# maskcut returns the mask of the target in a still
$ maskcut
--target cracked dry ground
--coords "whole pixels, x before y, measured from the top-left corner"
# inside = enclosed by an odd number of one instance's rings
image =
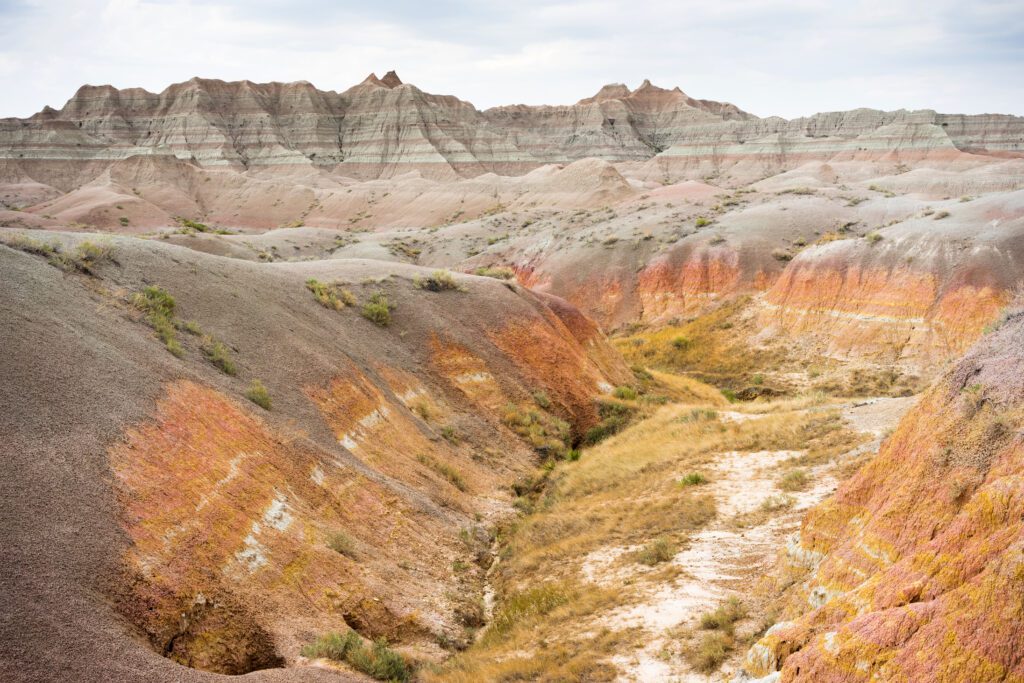
[[[774,621],[770,583],[780,550],[794,537],[804,512],[834,490],[840,480],[871,455],[914,398],[881,398],[842,402],[797,400],[727,406],[705,392],[699,401],[668,405],[619,435],[585,452],[580,462],[558,465],[534,511],[510,530],[494,580],[499,597],[495,620],[475,647],[448,663],[441,680],[497,680],[524,676],[544,680],[695,681],[729,680],[751,641]],[[738,599],[744,615],[728,627],[724,650],[708,660],[702,640],[717,632],[701,628],[702,616],[729,602]],[[682,482],[691,474],[700,474],[706,482],[688,486]]]

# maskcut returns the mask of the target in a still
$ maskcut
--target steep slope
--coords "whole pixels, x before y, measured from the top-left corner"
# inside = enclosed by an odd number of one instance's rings
[[[760,677],[780,669],[782,681],[1017,681],[1024,680],[1024,643],[1021,626],[1024,571],[1021,558],[1023,512],[1021,478],[1024,389],[1024,314],[1008,314],[1001,328],[985,338],[936,384],[903,420],[875,458],[806,518],[798,540],[787,549],[788,563],[812,572],[797,592],[788,613],[792,620],[777,624],[748,654],[746,670]]]
[[[779,325],[794,336],[818,341],[829,355],[872,357],[885,361],[902,361],[922,366],[959,357],[977,338],[1024,283],[1020,265],[1024,256],[1024,195],[1020,191],[951,205],[948,209],[928,209],[899,224],[870,233],[865,239],[839,239],[801,252],[767,293],[765,323]]]
[[[532,474],[540,456],[505,423],[508,406],[533,406],[532,393],[545,393],[549,410],[530,407],[538,448],[578,435],[598,418],[593,398],[629,376],[591,322],[566,303],[488,278],[457,277],[461,290],[435,292],[414,287],[413,279],[429,273],[413,266],[366,261],[260,264],[208,255],[155,241],[116,238],[87,253],[90,236],[52,234],[43,242],[6,233],[0,251],[3,364],[0,429],[5,439],[5,476],[0,486],[5,557],[2,563],[4,617],[0,625],[3,679],[210,680],[203,671],[235,673],[288,665],[288,680],[327,680],[329,671],[301,666],[300,648],[324,632],[354,629],[367,638],[386,637],[412,658],[437,658],[479,618],[478,592],[487,540],[478,529],[509,511],[511,484]],[[346,298],[347,288],[364,304],[379,290],[392,306],[390,326],[376,326],[351,306],[318,303],[306,281],[312,278]],[[258,378],[270,393],[269,412],[244,398]],[[175,298],[169,313],[160,294],[144,287],[157,286]],[[260,676],[279,681],[285,672],[273,668]]]
[[[427,94],[391,72],[382,80],[373,75],[343,93],[318,90],[307,82],[259,84],[194,78],[156,94],[137,88],[119,90],[109,86],[83,86],[61,110],[48,108],[27,119],[0,119],[0,158],[20,161],[23,171],[39,182],[66,190],[95,176],[98,164],[137,155],[170,155],[206,166],[228,166],[236,169],[297,166],[330,168],[347,177],[377,178],[415,171],[437,178],[472,176],[487,172],[519,175],[546,163],[565,163],[591,156],[615,162],[645,162],[637,172],[649,179],[696,177],[728,171],[747,182],[815,160],[899,158],[906,162],[928,158],[956,162],[972,153],[1021,156],[1024,121],[1018,117],[943,115],[931,111],[891,112],[860,110],[820,114],[804,119],[757,118],[730,104],[693,99],[678,89],[665,90],[646,81],[633,92],[618,84],[605,87],[596,95],[569,106],[506,106],[482,112],[455,97]]]

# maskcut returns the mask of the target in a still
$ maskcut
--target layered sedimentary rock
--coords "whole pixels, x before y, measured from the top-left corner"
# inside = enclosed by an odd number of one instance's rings
[[[805,250],[794,259],[766,294],[767,309],[761,317],[766,324],[778,324],[795,337],[817,340],[828,354],[844,358],[867,357],[885,362],[902,361],[921,367],[959,357],[1009,302],[1024,278],[1020,264],[1024,256],[1024,221],[1021,214],[1023,197],[1020,191],[957,205],[953,212],[929,212],[859,239],[841,239]]]
[[[789,562],[814,569],[801,593],[803,614],[773,627],[748,655],[746,669],[757,677],[781,670],[781,681],[969,681],[980,683],[1024,680],[1024,632],[1020,616],[1024,611],[1024,487],[1022,483],[1024,403],[1024,314],[1009,314],[1002,328],[985,338],[937,384],[903,420],[876,457],[826,501],[808,514],[797,542],[788,549]]]
[[[413,279],[430,273],[410,265],[354,260],[262,265],[208,254],[156,241],[120,238],[108,241],[112,258],[87,274],[62,271],[32,246],[15,249],[0,245],[2,370],[0,430],[5,436],[3,598],[0,669],[5,680],[212,680],[206,672],[239,673],[296,662],[301,647],[323,633],[350,628],[429,658],[440,639],[459,638],[464,624],[480,623],[476,557],[487,557],[487,539],[476,532],[510,507],[510,485],[534,472],[539,455],[503,423],[507,405],[526,405],[578,436],[598,419],[594,398],[630,375],[593,323],[565,302],[489,278],[456,276],[464,291],[431,292],[414,287]],[[360,316],[358,307],[320,305],[308,285],[309,279],[350,291],[363,302],[378,290],[387,296],[392,322],[383,328]],[[151,284],[173,295],[178,349],[162,344],[133,296]],[[327,670],[309,667],[289,671],[290,680],[347,680]],[[273,403],[268,411],[245,398],[252,380],[261,379]],[[83,237],[64,233],[41,238],[71,254]],[[533,393],[546,394],[548,409],[535,407]],[[273,670],[259,674],[261,680],[281,680]]]
[[[193,78],[156,94],[137,88],[119,90],[109,86],[83,86],[61,110],[47,108],[28,119],[0,119],[0,158],[21,160],[33,176],[49,175],[60,162],[82,163],[121,159],[136,155],[171,155],[203,165],[242,168],[297,165],[326,168],[351,177],[389,176],[413,170],[441,179],[485,173],[521,174],[544,163],[564,163],[590,156],[616,162],[653,160],[649,175],[716,172],[743,161],[779,171],[809,160],[846,155],[879,156],[896,153],[909,160],[924,156],[955,157],[959,151],[1011,155],[1022,154],[1024,120],[1007,115],[947,116],[930,111],[886,112],[862,109],[788,121],[775,117],[760,119],[730,104],[694,99],[677,89],[661,89],[647,81],[633,91],[620,84],[603,87],[597,95],[569,106],[504,106],[482,112],[456,97],[428,94],[390,73],[383,80],[372,75],[346,92],[320,91],[307,82],[258,84]]]

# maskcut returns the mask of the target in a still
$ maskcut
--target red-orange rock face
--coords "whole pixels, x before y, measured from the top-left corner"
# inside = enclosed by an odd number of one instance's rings
[[[272,665],[281,659],[274,641],[285,651],[296,649],[296,630],[323,628],[326,614],[339,624],[346,619],[372,624],[381,633],[395,635],[412,617],[412,610],[391,604],[366,602],[367,595],[382,594],[382,586],[352,559],[327,547],[330,536],[342,530],[363,547],[372,547],[377,557],[397,564],[408,551],[441,560],[447,554],[438,537],[444,537],[438,522],[418,513],[398,496],[337,461],[298,434],[278,434],[250,412],[219,393],[190,382],[170,384],[151,421],[130,430],[109,453],[131,543],[126,560],[133,593],[121,597],[127,612],[170,657],[194,667],[231,673]]]
[[[886,361],[901,361],[919,368],[958,357],[975,341],[1011,299],[1019,281],[1018,262],[1021,256],[1020,221],[967,233],[956,242],[939,233],[933,220],[908,223],[879,233],[877,239],[844,239],[810,249],[796,257],[767,293],[763,324],[778,326],[795,338],[809,339],[819,344],[826,354],[844,358],[863,357]]]
[[[763,674],[781,659],[783,681],[1024,681],[1024,455],[1020,432],[1024,419],[1024,319],[1019,314],[1002,329],[984,340],[910,412],[874,459],[806,518],[801,534],[801,556],[822,557],[808,587],[807,600],[813,612],[776,628],[753,649],[747,663],[752,673]]]
[[[651,262],[638,276],[637,292],[643,307],[644,319],[654,321],[663,321],[672,317],[696,313],[718,298],[738,292],[743,286],[757,285],[744,279],[739,263],[739,256],[733,249],[709,247],[705,249],[695,250],[684,256],[674,253]]]

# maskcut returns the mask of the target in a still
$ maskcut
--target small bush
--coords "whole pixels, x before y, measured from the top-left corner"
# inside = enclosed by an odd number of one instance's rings
[[[538,391],[531,394],[536,404],[541,408],[546,410],[551,407],[551,403],[550,399],[544,391]]]
[[[59,245],[45,243],[27,236],[19,234],[14,234],[3,239],[3,244],[11,248],[32,254],[49,257],[59,251]]]
[[[474,272],[475,275],[504,280],[512,280],[515,276],[515,272],[513,269],[506,267],[479,267]]]
[[[641,564],[652,566],[669,561],[674,557],[678,549],[676,545],[666,538],[659,538],[648,543],[642,548],[634,553],[633,558]]]
[[[779,248],[775,248],[771,253],[772,257],[776,260],[782,262],[787,262],[793,259],[793,254],[787,250]]]
[[[795,500],[791,496],[785,495],[773,495],[764,500],[759,507],[762,512],[769,513],[785,510],[791,507],[795,504]]]
[[[371,296],[368,302],[363,305],[361,312],[363,317],[380,326],[388,326],[391,321],[391,312],[394,307],[389,302],[385,293],[378,291]]]
[[[463,477],[456,469],[427,455],[420,455],[416,458],[421,463],[438,473],[457,489],[463,492],[467,491],[467,486]]]
[[[689,350],[692,346],[692,342],[689,338],[682,336],[678,336],[673,339],[671,343],[673,347],[678,350],[684,351]]]
[[[583,444],[588,445],[593,445],[617,433],[626,427],[638,410],[630,406],[608,401],[597,401],[598,409],[601,420],[598,424],[588,429],[583,438]]]
[[[179,216],[177,216],[173,219],[178,223],[180,227],[187,231],[203,232],[204,233],[209,231],[209,226],[200,222],[195,221]]]
[[[341,310],[346,306],[354,305],[357,302],[355,297],[348,289],[340,289],[335,285],[323,283],[313,278],[306,281],[306,287],[313,295],[316,301],[326,308],[330,308],[334,310]]]
[[[337,531],[330,536],[327,540],[327,546],[332,550],[351,559],[357,559],[356,544],[352,537],[342,531]]]
[[[97,266],[113,260],[113,252],[111,246],[104,244],[99,244],[87,240],[79,243],[71,253],[62,252],[59,244],[48,244],[20,235],[16,235],[4,242],[8,246],[29,253],[46,256],[49,264],[65,271],[79,270],[84,273],[92,275]]]
[[[231,357],[230,351],[226,345],[219,341],[209,336],[205,338],[201,348],[206,359],[223,372],[231,377],[237,375],[237,369]]]
[[[496,638],[507,633],[518,624],[533,617],[544,615],[567,603],[574,597],[572,593],[564,584],[549,582],[511,595],[508,599],[501,602],[484,637],[486,641]]]
[[[637,392],[634,388],[624,385],[615,388],[613,392],[613,397],[623,400],[636,400],[638,396]]]
[[[141,292],[134,295],[132,301],[136,308],[148,313],[155,314],[168,318],[173,316],[176,306],[176,301],[169,293],[158,286],[146,286]]]
[[[140,292],[135,293],[130,301],[139,310],[146,313],[146,321],[155,331],[169,352],[180,358],[184,352],[176,337],[176,329],[174,317],[176,302],[170,294],[158,286],[147,286]]]
[[[713,611],[702,614],[700,618],[700,627],[705,630],[720,630],[732,635],[735,623],[746,616],[746,609],[737,597],[730,597],[727,601],[720,605]]]
[[[416,277],[413,281],[414,286],[419,289],[423,289],[436,292],[445,291],[465,291],[465,289],[458,284],[449,270],[436,270],[430,275],[424,278]]]
[[[412,679],[413,672],[411,667],[400,654],[390,648],[384,639],[376,640],[371,647],[367,648],[362,639],[355,631],[349,631],[343,636],[336,633],[330,633],[318,639],[314,644],[305,646],[300,653],[304,656],[314,658],[326,658],[346,663],[358,671],[378,680],[403,683]]]
[[[125,216],[122,216],[118,219],[121,226],[127,226],[131,223],[130,222],[129,218]]]
[[[796,469],[788,472],[780,479],[779,488],[786,491],[795,491],[804,489],[807,485],[809,481],[807,473],[802,469]]]
[[[712,221],[700,215],[695,222],[695,226],[699,228],[704,227],[710,225]]]
[[[868,243],[873,245],[881,241],[884,237],[877,231],[872,231],[865,236],[865,238],[868,242]]]
[[[728,657],[734,646],[733,639],[726,634],[718,632],[704,634],[697,645],[685,652],[687,660],[693,668],[702,673],[709,674],[717,670]]]
[[[815,243],[815,244],[820,245],[829,243],[835,241],[846,239],[846,237],[841,233],[837,231],[829,231],[821,235]]]
[[[684,487],[699,486],[708,483],[708,479],[702,473],[696,472],[690,472],[679,480],[679,484]]]
[[[251,383],[245,395],[248,399],[266,410],[271,410],[271,399],[268,391],[259,379],[254,379]]]
[[[539,454],[559,459],[565,458],[571,439],[571,428],[568,423],[540,409],[508,403],[502,418],[503,423],[519,436],[528,442]]]
[[[944,210],[937,212],[934,216],[934,220],[941,220],[946,218],[950,216],[950,212]]]

